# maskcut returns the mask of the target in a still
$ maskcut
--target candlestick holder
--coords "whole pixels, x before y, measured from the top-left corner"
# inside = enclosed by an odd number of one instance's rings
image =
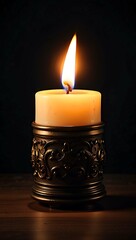
[[[32,189],[32,197],[52,207],[78,205],[91,203],[103,197],[106,193],[103,181],[103,166],[105,158],[105,150],[103,136],[104,128],[104,124],[102,123],[96,125],[73,127],[51,127],[38,125],[34,122],[32,123],[34,139],[33,139],[31,159],[32,167],[34,170],[33,177],[34,181]]]

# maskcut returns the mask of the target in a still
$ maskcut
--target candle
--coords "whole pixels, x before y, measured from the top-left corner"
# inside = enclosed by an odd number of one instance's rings
[[[97,124],[101,122],[101,93],[97,91],[87,90],[71,90],[74,86],[75,74],[75,69],[76,47],[76,35],[74,35],[69,47],[64,64],[62,76],[62,83],[65,89],[65,90],[61,89],[47,90],[40,91],[36,93],[35,98],[35,122],[40,125],[47,126],[80,126]]]

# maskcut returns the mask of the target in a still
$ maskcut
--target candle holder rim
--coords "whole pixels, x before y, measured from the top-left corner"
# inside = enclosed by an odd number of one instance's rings
[[[95,130],[99,128],[103,128],[104,127],[104,123],[102,122],[95,124],[90,125],[76,126],[48,126],[37,124],[34,120],[32,123],[32,127],[36,128],[34,129],[44,130],[59,131],[71,131],[69,130],[74,131],[72,130],[76,131],[80,131],[78,130],[83,131],[81,130],[85,131],[89,130],[92,129],[90,130]]]

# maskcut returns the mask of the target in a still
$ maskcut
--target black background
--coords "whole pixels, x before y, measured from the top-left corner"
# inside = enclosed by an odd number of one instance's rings
[[[99,90],[102,94],[102,119],[105,124],[105,141],[107,152],[107,159],[105,163],[105,172],[132,173],[136,173],[136,90],[135,86],[136,78],[135,74],[136,56],[136,50],[135,5],[132,1],[67,1],[27,1],[0,1],[1,23],[0,33],[1,49],[0,97],[0,172],[31,172],[31,166],[30,162],[31,154],[32,132],[31,123],[34,119],[34,95],[39,90],[48,89],[61,88],[60,75],[61,57],[65,53],[73,35],[76,32],[78,40],[77,47],[77,54],[80,60],[80,67],[76,77],[76,88]]]

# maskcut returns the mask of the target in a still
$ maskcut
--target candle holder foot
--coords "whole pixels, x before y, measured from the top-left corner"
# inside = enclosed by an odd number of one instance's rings
[[[35,199],[52,207],[59,206],[68,206],[85,205],[96,201],[105,196],[106,192],[103,182],[103,167],[105,156],[105,152],[103,136],[103,124],[101,123],[97,125],[74,127],[52,127],[40,126],[33,122],[32,124],[34,137],[33,139],[31,160],[34,171],[34,182],[32,190],[32,195]]]

